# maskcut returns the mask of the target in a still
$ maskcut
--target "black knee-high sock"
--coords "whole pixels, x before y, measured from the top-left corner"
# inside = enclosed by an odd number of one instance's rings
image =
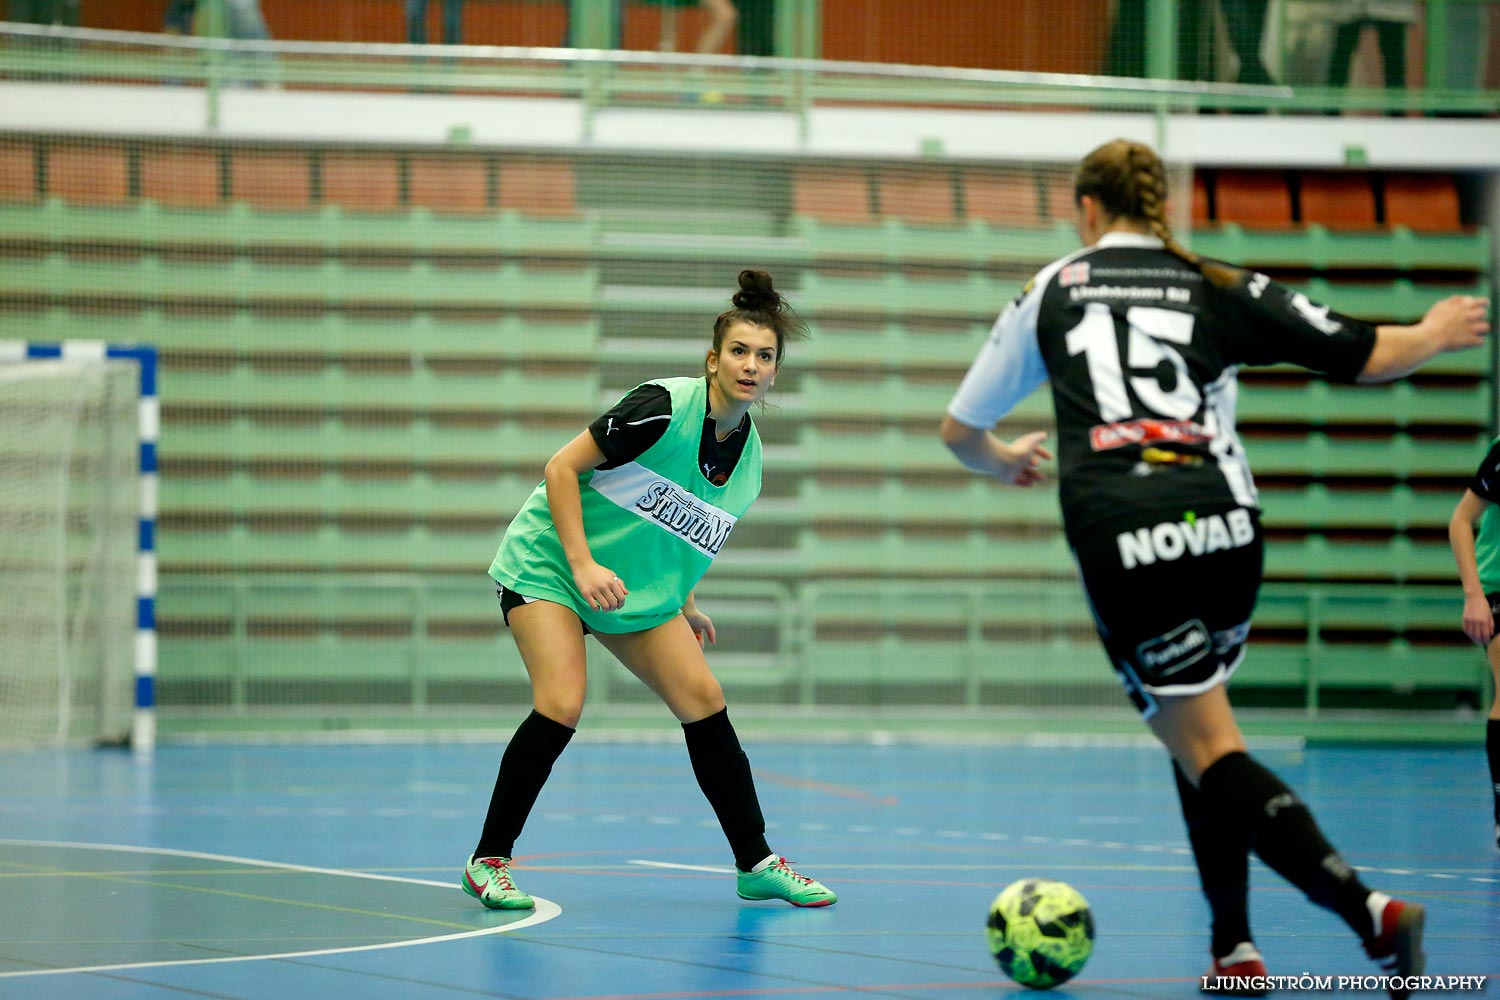
[[[1365,942],[1374,936],[1372,920],[1365,903],[1369,891],[1356,874],[1325,839],[1308,809],[1278,777],[1244,753],[1236,752],[1225,755],[1209,767],[1200,778],[1199,790],[1206,808],[1230,826],[1238,827],[1248,835],[1252,848],[1265,863],[1305,893],[1312,902],[1338,913]]]
[[[1248,910],[1249,875],[1248,871],[1249,839],[1244,830],[1237,826],[1214,821],[1215,817],[1205,806],[1200,791],[1194,788],[1174,761],[1173,771],[1190,842],[1200,877],[1201,886],[1211,912],[1211,952],[1216,959],[1226,956],[1240,943],[1252,941]]]
[[[555,762],[576,731],[533,710],[517,729],[503,754],[495,786],[478,845],[474,853],[476,857],[510,857],[518,837]]]
[[[707,718],[682,725],[692,766],[699,785],[714,811],[733,851],[738,869],[747,871],[770,855],[771,851],[764,836],[765,825],[747,758],[741,747],[726,708]]]
[[[1494,719],[1488,719],[1486,729],[1486,748],[1494,797],[1494,812],[1496,824],[1500,824],[1500,720]]]

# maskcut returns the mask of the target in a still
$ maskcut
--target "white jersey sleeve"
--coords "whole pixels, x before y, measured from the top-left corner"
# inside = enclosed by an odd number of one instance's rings
[[[988,430],[1048,378],[1037,340],[1037,322],[1042,293],[1058,265],[1054,264],[1037,275],[1017,299],[1008,304],[994,324],[989,337],[965,376],[946,411],[956,421],[973,428]]]

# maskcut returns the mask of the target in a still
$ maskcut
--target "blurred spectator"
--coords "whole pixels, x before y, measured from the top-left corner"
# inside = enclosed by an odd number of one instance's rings
[[[267,40],[271,37],[258,0],[223,0],[227,22],[224,27],[226,37],[237,39]],[[195,21],[198,10],[197,0],[169,0],[163,20],[164,29],[167,33],[186,35],[195,33]]]
[[[427,30],[427,14],[430,0],[406,0],[407,41],[412,44],[424,44],[428,43]],[[462,45],[462,12],[463,0],[442,0],[442,45]]]
[[[775,0],[738,0],[738,15],[737,50],[740,55],[761,56],[771,56],[775,54]]]
[[[80,0],[10,0],[6,6],[6,20],[16,22],[70,26],[77,26],[79,22],[79,14]]]
[[[1237,60],[1236,83],[1248,85],[1269,85],[1275,82],[1261,59],[1261,46],[1266,20],[1268,0],[1219,0],[1230,45]]]
[[[709,14],[709,22],[697,42],[695,51],[699,53],[716,53],[721,51],[735,27],[738,17],[738,11],[732,0],[645,0],[649,5],[662,7],[661,51],[672,52],[677,50],[677,12],[679,8],[699,6]]]
[[[1267,14],[1268,0],[1181,0],[1177,13],[1177,75],[1178,79],[1217,82],[1225,75],[1220,72],[1217,45],[1219,17],[1221,18],[1237,64],[1233,82],[1263,86],[1274,82],[1260,55]],[[1118,0],[1106,58],[1105,74],[1115,76],[1146,76],[1146,0]]]
[[[195,33],[196,0],[169,0],[163,19],[163,28],[166,33],[177,35],[187,35]]]
[[[1145,0],[1119,0],[1111,6],[1114,8],[1103,69],[1104,75],[1120,77],[1142,77],[1146,76],[1145,47],[1146,23]]]
[[[574,32],[573,7],[573,0],[563,0],[564,24],[562,47],[585,48],[584,38]],[[622,0],[611,0],[610,4],[612,16],[612,36],[606,48],[617,49],[622,48],[623,23],[622,18]]]
[[[1327,81],[1329,86],[1342,87],[1348,84],[1352,57],[1365,30],[1371,26],[1375,29],[1382,62],[1384,83],[1387,88],[1401,89],[1406,87],[1406,30],[1417,18],[1417,4],[1412,0],[1343,0],[1335,6],[1332,16],[1336,27]]]
[[[222,0],[226,23],[223,27],[224,36],[231,39],[258,40],[269,40],[271,36],[257,0]],[[187,35],[198,34],[197,21],[200,11],[197,0],[169,0],[163,19],[163,30],[168,34]],[[229,80],[231,86],[266,86],[278,90],[281,84],[275,77],[277,70],[275,57],[268,52],[250,54],[236,53],[230,58],[233,64],[258,67],[260,78],[241,81]]]
[[[1495,23],[1500,17],[1500,8],[1492,4],[1468,3],[1451,3],[1446,6],[1445,28],[1447,32],[1447,64],[1442,83],[1448,89],[1464,90],[1483,89],[1485,85],[1485,66],[1487,50],[1496,36],[1492,34],[1500,25]]]

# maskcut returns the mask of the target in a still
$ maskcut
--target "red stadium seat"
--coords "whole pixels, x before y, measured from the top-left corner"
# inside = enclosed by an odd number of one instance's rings
[[[1248,228],[1290,228],[1293,222],[1290,190],[1285,176],[1280,172],[1248,171],[1223,171],[1218,174],[1215,186],[1217,221],[1238,223]]]
[[[1441,232],[1454,232],[1462,229],[1458,192],[1453,176],[1443,174],[1391,174],[1384,179],[1385,219],[1388,225],[1403,225],[1415,230]]]
[[[36,154],[34,146],[29,142],[0,142],[0,201],[34,201],[38,196],[35,162]]]
[[[386,212],[400,210],[400,166],[395,154],[338,151],[323,154],[321,165],[322,200],[351,211]]]
[[[221,170],[221,152],[217,148],[198,146],[150,148],[142,151],[140,157],[140,197],[175,207],[207,207],[219,205],[222,201]]]
[[[423,154],[412,156],[409,165],[409,204],[445,213],[481,213],[490,211],[488,164],[485,158],[471,154]]]
[[[123,146],[84,142],[80,143],[57,143],[50,146],[47,153],[46,184],[48,194],[62,197],[72,203],[98,205],[124,204],[130,199],[128,154]]]
[[[977,168],[965,172],[963,182],[965,213],[968,217],[1001,226],[1034,227],[1044,224],[1036,178],[1030,170]]]
[[[1319,223],[1331,229],[1350,230],[1372,229],[1378,226],[1374,193],[1369,176],[1362,172],[1309,172],[1302,175],[1300,189],[1301,221],[1305,223]]]
[[[879,191],[880,211],[883,216],[894,217],[909,223],[950,224],[956,220],[953,172],[951,168],[923,165],[911,167],[888,167],[880,174]]]
[[[572,216],[577,214],[575,174],[571,163],[565,159],[552,157],[512,157],[500,160],[498,167],[498,195],[500,207],[529,215]]]
[[[794,174],[794,210],[797,215],[809,217],[822,222],[865,224],[874,221],[871,205],[869,177],[863,167],[799,167]]]
[[[307,209],[312,203],[311,168],[310,158],[306,150],[235,150],[232,155],[230,167],[230,193],[233,200],[248,203],[257,208],[272,210]]]
[[[1046,217],[1053,222],[1072,222],[1076,220],[1077,206],[1074,196],[1074,180],[1072,172],[1049,169],[1043,171],[1041,177]]]
[[[1209,225],[1213,220],[1209,187],[1207,176],[1202,173],[1195,172],[1193,176],[1192,193],[1192,225],[1197,226]]]

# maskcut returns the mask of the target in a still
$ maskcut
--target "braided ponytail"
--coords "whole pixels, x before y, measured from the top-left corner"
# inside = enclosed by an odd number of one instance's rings
[[[1153,235],[1161,240],[1165,249],[1218,285],[1228,286],[1239,282],[1239,272],[1232,267],[1204,259],[1181,244],[1175,237],[1166,218],[1167,185],[1164,165],[1156,152],[1144,144],[1119,138],[1096,149],[1082,161],[1075,176],[1075,199],[1088,194],[1097,199],[1106,215],[1112,218],[1129,218],[1145,222]]]

